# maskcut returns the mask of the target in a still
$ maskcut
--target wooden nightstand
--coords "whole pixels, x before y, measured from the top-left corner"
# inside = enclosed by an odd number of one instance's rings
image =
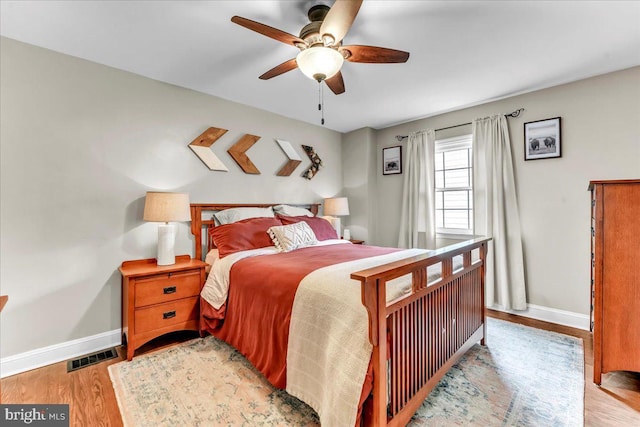
[[[364,244],[364,240],[350,239],[349,241],[354,244]]]
[[[176,256],[176,264],[167,266],[158,266],[155,259],[124,261],[119,269],[122,275],[122,326],[123,342],[127,347],[127,360],[132,360],[135,350],[152,339],[169,332],[181,330],[199,330],[199,294],[205,281],[205,271],[206,263],[192,259],[187,255]]]

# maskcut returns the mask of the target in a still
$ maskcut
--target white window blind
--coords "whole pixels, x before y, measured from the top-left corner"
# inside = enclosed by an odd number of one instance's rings
[[[435,144],[435,179],[436,211],[436,231],[440,234],[473,234],[473,186],[472,135],[466,135],[458,137],[437,140]]]

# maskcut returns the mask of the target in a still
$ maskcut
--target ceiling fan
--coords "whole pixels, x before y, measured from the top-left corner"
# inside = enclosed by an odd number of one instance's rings
[[[266,80],[298,68],[308,77],[320,82],[324,81],[331,90],[337,95],[345,92],[344,82],[340,69],[344,61],[364,63],[405,63],[409,57],[409,52],[373,46],[359,45],[342,45],[342,41],[354,21],[362,3],[362,0],[336,0],[332,7],[321,4],[311,7],[308,13],[308,17],[311,22],[303,27],[298,37],[261,23],[237,16],[231,18],[232,22],[276,40],[300,49],[296,57],[282,63],[261,75],[259,79]]]

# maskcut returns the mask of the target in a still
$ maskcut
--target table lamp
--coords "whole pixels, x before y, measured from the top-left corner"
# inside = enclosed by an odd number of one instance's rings
[[[185,221],[191,221],[189,197],[187,193],[155,192],[146,192],[143,220],[148,221],[165,223],[158,225],[158,242],[157,265],[171,265],[175,264],[175,226],[168,222]]]
[[[334,198],[330,198],[324,199],[324,215],[329,216],[329,221],[331,222],[335,229],[339,238],[342,236],[341,231],[341,220],[338,216],[344,216],[349,215],[349,211],[348,200],[346,197],[338,197]]]

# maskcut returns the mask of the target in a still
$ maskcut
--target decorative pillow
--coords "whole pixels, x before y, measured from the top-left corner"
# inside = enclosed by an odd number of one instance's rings
[[[213,214],[214,219],[218,221],[218,224],[227,224],[237,222],[246,219],[252,218],[271,217],[271,218],[275,216],[272,208],[270,207],[263,208],[251,207],[243,207],[239,208],[233,208],[220,211]]]
[[[311,217],[316,216],[312,212],[304,208],[288,205],[278,205],[273,207],[274,212],[279,215],[295,217],[296,216],[306,216]]]
[[[270,227],[283,225],[278,218],[251,218],[232,223],[226,224],[211,228],[210,231],[213,241],[219,252],[219,257],[222,258],[233,253],[245,250],[256,249],[265,247],[274,246],[267,231]]]
[[[317,244],[318,241],[311,227],[305,222],[301,222],[280,226],[276,226],[269,228],[268,233],[279,252],[288,252],[297,249]]]
[[[337,233],[329,221],[320,217],[297,216],[293,217],[278,215],[278,217],[281,221],[283,225],[287,225],[297,223],[302,221],[307,223],[311,227],[318,241],[332,239],[338,239]]]

